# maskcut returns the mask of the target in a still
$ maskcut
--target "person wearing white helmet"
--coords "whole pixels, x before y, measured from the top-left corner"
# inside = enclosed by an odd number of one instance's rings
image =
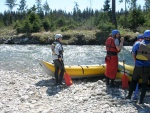
[[[64,37],[60,34],[57,34],[54,36],[55,40],[52,44],[51,46],[52,54],[52,58],[54,63],[55,71],[54,75],[55,74],[56,85],[62,85],[63,84],[62,79],[63,81],[63,76],[65,71],[64,67],[63,58],[63,51],[64,53],[63,47],[61,43],[62,41],[62,37]],[[61,71],[59,75],[59,69]]]
[[[150,30],[146,30],[143,35],[143,39],[140,43],[140,41],[137,41],[133,46],[132,51],[132,55],[135,63],[135,67],[134,67],[132,79],[131,83],[129,87],[129,92],[127,97],[125,98],[127,99],[131,99],[132,94],[136,87],[136,85],[141,77],[142,79],[142,88],[140,97],[139,102],[139,104],[143,104],[145,95],[146,94],[147,86],[149,78],[150,73],[149,69],[150,71]]]

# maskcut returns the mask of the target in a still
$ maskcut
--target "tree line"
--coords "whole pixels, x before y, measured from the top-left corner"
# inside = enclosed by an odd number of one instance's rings
[[[0,13],[0,27],[11,26],[18,32],[16,33],[26,33],[28,34],[36,32],[45,31],[53,31],[59,29],[62,31],[65,31],[71,29],[99,29],[102,31],[106,32],[116,28],[120,27],[131,30],[132,31],[137,31],[142,32],[150,27],[150,0],[145,0],[145,5],[146,6],[142,7],[139,5],[137,5],[137,0],[125,0],[125,11],[123,8],[119,11],[116,12],[116,5],[115,7],[116,0],[112,0],[112,4],[111,3],[110,5],[110,0],[105,0],[104,4],[102,8],[98,10],[94,10],[88,7],[82,11],[81,12],[80,7],[77,2],[74,2],[74,7],[72,12],[67,12],[63,10],[52,10],[49,6],[47,0],[44,4],[40,4],[42,0],[35,0],[35,4],[29,9],[28,9],[26,4],[26,0],[20,0],[20,4],[15,4],[17,0],[6,0],[4,4],[8,6],[9,10],[2,13]],[[14,10],[12,9],[18,5],[20,7],[16,10],[18,11],[12,11]],[[121,4],[124,0],[118,0]],[[110,6],[112,5],[112,8]],[[128,11],[127,9],[128,6]]]

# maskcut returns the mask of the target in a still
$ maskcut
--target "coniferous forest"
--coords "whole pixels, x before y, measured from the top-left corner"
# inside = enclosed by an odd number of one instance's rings
[[[73,11],[69,12],[67,12],[63,10],[52,10],[46,0],[45,4],[41,4],[42,0],[35,0],[35,4],[29,9],[27,7],[26,0],[20,0],[19,4],[15,4],[17,0],[5,0],[5,4],[10,9],[1,13],[0,14],[0,25],[1,29],[6,28],[10,28],[10,26],[16,32],[12,35],[16,35],[23,34],[23,36],[30,36],[35,33],[44,32],[49,32],[54,33],[59,30],[63,34],[67,37],[65,38],[68,39],[74,40],[69,34],[69,32],[67,35],[67,31],[72,32],[76,30],[82,31],[80,30],[88,31],[90,32],[88,36],[85,37],[89,37],[90,33],[92,35],[91,31],[96,31],[93,33],[95,36],[97,41],[104,41],[107,37],[113,28],[114,29],[119,29],[123,35],[127,37],[126,39],[129,40],[135,37],[135,32],[143,33],[145,30],[150,28],[150,0],[145,0],[145,5],[141,7],[142,6],[138,5],[137,0],[125,0],[124,4],[125,8],[120,9],[120,11],[116,11],[116,7],[115,2],[118,2],[123,3],[123,0],[105,0],[103,7],[103,8],[96,10],[87,7],[87,8],[82,11],[81,11],[79,6],[77,2],[74,3]],[[80,37],[84,37],[84,41],[85,39],[84,33],[78,33],[77,40],[78,38],[78,43],[82,42],[83,44],[83,39],[79,39]],[[13,8],[17,6],[17,5],[20,7],[16,10],[18,11],[13,11]],[[100,39],[102,33],[104,38]],[[69,42],[66,43],[73,44],[73,41]],[[48,40],[44,37],[46,39],[39,39],[42,40]],[[1,35],[1,37],[5,36],[6,34],[5,35]]]

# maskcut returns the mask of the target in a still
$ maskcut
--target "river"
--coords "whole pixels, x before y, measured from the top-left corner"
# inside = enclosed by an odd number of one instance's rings
[[[43,73],[43,71],[39,65],[39,60],[44,60],[50,62],[52,62],[52,57],[50,47],[50,45],[7,45],[4,44],[0,45],[0,64],[1,70],[6,71],[15,71],[23,73],[34,74],[39,73]],[[86,65],[99,64],[103,64],[105,63],[104,60],[106,53],[105,46],[91,45],[76,46],[74,45],[65,45],[64,48],[64,61],[65,65]],[[125,63],[128,64],[133,65],[133,61],[130,52],[132,48],[132,46],[125,46],[123,50],[119,54],[119,61],[122,61],[123,59],[123,52],[124,54]]]

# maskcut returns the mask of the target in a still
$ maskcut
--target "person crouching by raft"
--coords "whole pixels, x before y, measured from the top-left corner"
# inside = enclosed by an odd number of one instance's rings
[[[63,80],[63,76],[65,71],[63,61],[63,51],[64,53],[63,47],[61,43],[62,39],[63,36],[61,34],[57,34],[54,36],[55,40],[52,44],[51,46],[52,54],[53,61],[54,63],[55,71],[54,75],[55,73],[56,85],[63,85],[62,80]],[[59,71],[60,69],[60,73],[59,75]]]
[[[144,39],[140,42],[141,41],[137,41],[133,46],[132,53],[132,55],[134,59],[135,65],[133,72],[132,80],[130,85],[129,88],[129,92],[127,97],[125,98],[127,99],[131,99],[132,94],[135,89],[138,82],[140,78],[141,75],[142,79],[142,88],[140,97],[139,104],[143,104],[144,98],[146,94],[147,86],[149,78],[150,72],[150,30],[146,30],[143,35]]]
[[[122,36],[120,39],[121,42],[119,44],[119,40],[120,34],[119,30],[112,30],[111,36],[107,38],[109,39],[106,40],[105,46],[106,44],[106,49],[107,53],[105,58],[106,68],[105,74],[106,78],[106,85],[110,85],[110,87],[114,87],[115,86],[114,84],[114,80],[115,80],[118,68],[118,54],[121,50],[121,49],[123,46],[124,39]],[[110,79],[111,81],[109,84]]]

